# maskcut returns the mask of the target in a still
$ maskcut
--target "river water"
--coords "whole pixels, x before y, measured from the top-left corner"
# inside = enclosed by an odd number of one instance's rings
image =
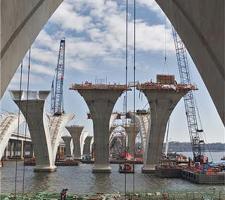
[[[116,164],[111,165],[112,169],[112,174],[94,174],[91,172],[92,168],[92,164],[80,164],[79,166],[67,167],[57,167],[57,171],[53,173],[34,173],[32,165],[25,167],[25,192],[38,192],[42,191],[53,192],[60,192],[64,188],[68,188],[70,193],[76,193],[80,194],[101,192],[105,193],[124,192],[125,184],[125,175],[118,173],[118,165]],[[225,191],[225,185],[215,186],[210,186],[193,184],[181,179],[163,179],[150,175],[142,174],[141,171],[142,165],[136,165],[134,177],[132,174],[126,175],[126,183],[128,191],[132,191],[133,185],[133,177],[135,180],[135,192],[154,192],[158,191],[161,192],[197,191],[207,191],[213,189]],[[5,163],[5,166],[0,169],[0,176],[1,180],[0,191],[2,193],[9,193],[14,192],[15,184],[15,161],[10,161]],[[22,186],[23,162],[18,162],[17,191],[22,191]],[[223,154],[217,152],[214,156],[220,158]]]

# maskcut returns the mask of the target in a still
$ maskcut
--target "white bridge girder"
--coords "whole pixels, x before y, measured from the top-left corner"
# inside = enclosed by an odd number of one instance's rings
[[[0,123],[0,161],[8,144],[8,142],[14,130],[17,129],[18,125],[18,116],[19,115],[10,113],[5,115],[4,115]],[[21,115],[19,119],[19,125],[23,123],[24,121],[24,117]]]

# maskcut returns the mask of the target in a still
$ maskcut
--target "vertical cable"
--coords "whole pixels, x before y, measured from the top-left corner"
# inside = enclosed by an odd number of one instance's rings
[[[127,110],[128,112],[127,105],[127,101],[128,97],[127,96],[128,80],[128,0],[126,0],[126,62],[125,60],[126,68],[126,92],[125,97],[126,99],[125,114],[126,119],[125,124],[127,127]],[[126,200],[127,192],[126,182],[127,182],[126,172],[124,173],[125,181],[125,200]],[[126,141],[127,135],[126,133],[125,142],[125,158],[124,167],[126,164],[126,157],[127,153],[127,149],[126,145],[127,147]]]
[[[21,101],[22,93],[21,95],[22,91],[22,78],[23,66],[23,62],[22,60],[20,71],[20,79],[19,90],[20,94],[19,99],[19,103],[18,108],[19,106],[18,112],[18,116],[17,131],[17,137],[15,146],[14,147],[16,151],[18,147],[19,136],[19,132],[20,118],[21,110],[20,112]],[[15,180],[14,180],[15,188],[14,195],[16,200],[17,192],[17,179],[18,163],[18,159],[16,154],[16,160],[15,175]]]
[[[30,47],[29,52],[28,65],[27,80],[27,86],[26,90],[27,94],[26,105],[26,114],[25,119],[27,119],[28,111],[28,96],[30,81],[30,73],[31,57],[31,49]],[[23,172],[22,187],[22,195],[24,195],[25,179],[25,157],[24,160]],[[24,152],[23,152],[25,155],[25,148],[27,133],[28,124],[26,122],[25,129],[25,133],[24,148]]]
[[[134,120],[134,134],[136,135],[136,104],[135,100],[136,96],[135,91],[136,93],[135,83],[136,85],[136,0],[134,0],[133,13],[133,38],[134,36],[133,41],[133,80],[134,84],[133,97],[133,104]],[[133,195],[135,191],[135,146],[135,141],[136,137],[135,137],[134,141],[133,154],[133,172],[134,170],[133,177]]]
[[[165,15],[164,29],[164,65],[165,73],[168,74],[169,74],[167,66],[167,37],[166,33],[167,35],[166,30],[167,17]]]

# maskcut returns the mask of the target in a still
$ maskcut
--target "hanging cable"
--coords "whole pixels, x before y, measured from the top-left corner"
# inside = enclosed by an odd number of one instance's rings
[[[25,119],[27,119],[28,113],[28,96],[30,81],[30,74],[31,58],[31,47],[29,50],[28,66],[27,79],[27,86],[26,91],[27,95],[26,104],[26,114]],[[22,185],[22,195],[24,195],[25,181],[25,157],[24,160],[23,172]],[[24,145],[24,149],[23,153],[25,154],[25,147],[27,135],[27,130],[28,126],[26,122],[25,129],[25,136]]]
[[[167,63],[167,36],[166,33],[167,35],[166,31],[166,27],[167,19],[165,15],[164,29],[164,67],[166,74],[168,74]]]
[[[19,103],[18,107],[19,107],[18,111],[18,115],[17,130],[17,137],[16,142],[14,147],[16,151],[14,152],[16,152],[18,148],[19,137],[19,133],[20,117],[21,113],[20,109],[21,105],[22,89],[22,82],[23,74],[22,76],[23,70],[23,61],[22,61],[20,69],[20,76],[19,91],[20,92],[19,99]],[[17,192],[17,183],[18,167],[18,156],[16,155],[15,154],[16,158],[15,174],[15,179],[14,181],[15,187],[14,196],[16,200]]]
[[[135,103],[136,97],[136,93],[135,95],[136,90],[135,86],[136,82],[136,0],[134,0],[133,3],[134,3],[133,8],[133,80],[134,84],[133,95],[133,104],[134,120],[134,133],[136,137],[136,101]],[[135,139],[134,139],[133,156],[133,172],[134,170],[133,177],[133,195],[135,191],[135,146]]]
[[[201,122],[200,113],[198,107],[197,102],[195,97],[193,97],[196,107],[197,118],[199,123],[197,124],[201,127],[198,127],[198,129],[203,130],[202,121]],[[206,135],[204,131],[203,131],[202,136],[204,139],[206,143],[206,144],[203,145],[207,146],[207,150],[208,149],[211,160],[213,161],[213,157],[211,152],[211,148],[209,143],[207,141]]]
[[[127,110],[128,112],[127,106],[127,102],[128,96],[127,96],[128,80],[128,0],[126,0],[126,23],[125,27],[126,35],[126,51],[125,55],[126,59],[125,57],[126,73],[126,90],[125,97],[126,101],[125,108],[125,125],[126,127],[128,123],[127,122]],[[124,167],[126,164],[127,148],[127,144],[126,139],[127,135],[126,133],[125,142],[125,150],[124,163]],[[125,191],[125,200],[126,200],[127,194],[127,188],[126,184],[127,182],[126,172],[124,173],[125,189],[124,187]]]

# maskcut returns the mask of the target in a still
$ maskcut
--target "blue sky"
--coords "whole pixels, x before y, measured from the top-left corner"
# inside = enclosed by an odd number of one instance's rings
[[[95,0],[65,0],[49,20],[40,33],[32,46],[31,82],[30,89],[35,90],[50,90],[52,78],[53,78],[57,61],[59,42],[62,37],[66,37],[66,63],[64,89],[64,106],[66,112],[73,112],[76,118],[69,124],[75,124],[84,125],[86,130],[92,134],[92,121],[87,119],[86,115],[88,108],[81,96],[77,93],[68,89],[72,83],[80,83],[86,81],[95,82],[96,79],[106,79],[110,82],[125,83],[125,1]],[[151,79],[155,80],[156,74],[175,74],[179,83],[178,70],[175,53],[170,24],[154,0],[137,0],[136,25],[136,77],[139,82],[144,82]],[[206,135],[207,141],[212,142],[225,142],[224,133],[224,127],[219,117],[208,92],[194,64],[189,55],[189,63],[193,82],[200,88],[195,93],[198,104],[202,122]],[[189,141],[189,137],[183,102],[181,99],[171,116],[170,134],[168,139],[179,141]],[[130,3],[129,12],[129,56],[128,77],[129,81],[133,81],[133,53],[132,49],[133,39],[133,14],[132,3]],[[18,109],[11,99],[7,91],[1,101],[3,111],[9,111],[16,112]],[[11,82],[8,89],[19,89],[19,68]],[[137,94],[136,105],[140,109],[146,105],[147,101],[143,94]],[[24,59],[24,65],[23,78],[24,76],[23,88],[26,89],[27,59],[27,55]],[[114,109],[116,111],[123,111],[123,95],[117,102]],[[128,103],[130,109],[133,109],[132,93],[130,93]],[[45,104],[47,112],[50,107],[50,97]],[[165,48],[168,61],[164,64]]]

